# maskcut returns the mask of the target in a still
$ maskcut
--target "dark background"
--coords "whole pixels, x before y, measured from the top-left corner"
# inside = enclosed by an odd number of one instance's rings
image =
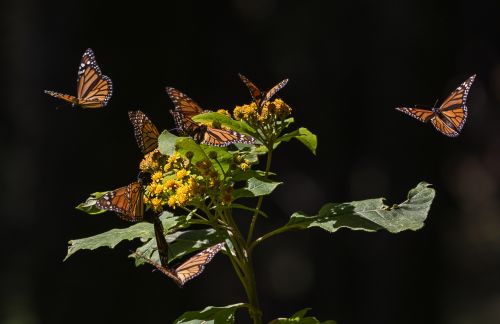
[[[319,230],[291,233],[271,239],[255,250],[255,266],[265,321],[289,315],[306,306],[321,320],[334,319],[343,324],[372,323],[500,323],[500,206],[499,202],[500,152],[500,25],[498,17],[500,5],[478,1],[244,1],[142,1],[136,2],[3,0],[1,9],[2,33],[2,99],[0,113],[2,208],[1,214],[2,262],[0,273],[0,323],[170,323],[184,311],[245,301],[244,293],[226,258],[220,255],[210,264],[204,275],[180,290],[169,280],[145,267],[136,269],[126,255],[137,242],[91,252],[80,252],[63,264],[68,241],[127,225],[111,214],[89,216],[73,208],[92,192],[117,188],[135,179],[140,158],[126,111],[140,108],[162,129],[175,127],[168,110],[173,107],[163,88],[168,85],[181,89],[207,109],[230,108],[249,101],[249,94],[236,75],[240,71],[265,90],[286,77],[291,81],[280,94],[293,108],[297,126],[305,126],[319,136],[318,156],[312,156],[298,141],[279,147],[272,168],[285,184],[263,205],[272,218],[258,222],[258,234],[285,223],[293,211],[316,212],[322,204],[387,196],[389,204],[404,201],[407,191],[423,179],[433,184],[438,193],[423,230],[398,234],[340,231],[332,235]],[[76,69],[86,47],[92,47],[103,72],[112,78],[115,91],[107,108],[99,110],[54,109],[60,102],[42,93],[46,89],[75,94]],[[469,76],[478,73],[468,98],[469,118],[459,138],[447,138],[432,128],[394,110],[395,106],[421,104],[432,107],[436,99],[442,100]],[[247,323],[247,314],[240,312],[237,323]]]

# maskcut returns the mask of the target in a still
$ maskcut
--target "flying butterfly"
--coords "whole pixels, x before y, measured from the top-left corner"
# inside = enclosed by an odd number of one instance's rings
[[[238,74],[240,78],[247,87],[250,93],[252,98],[256,104],[259,108],[263,106],[279,91],[287,84],[289,80],[288,78],[283,80],[277,84],[268,91],[264,93],[261,92],[257,86],[246,77],[242,74]]]
[[[155,267],[160,271],[173,280],[177,285],[181,287],[188,281],[196,277],[202,273],[206,266],[221,249],[224,245],[224,243],[219,243],[198,253],[174,269],[161,265],[150,259],[136,252],[133,254],[137,257],[141,258]]]
[[[116,212],[122,219],[132,222],[142,221],[144,218],[143,191],[142,181],[140,180],[128,185],[108,192],[96,201],[96,206],[100,209]]]
[[[211,112],[208,110],[204,110],[195,102],[185,94],[171,87],[167,87],[166,90],[168,94],[175,106],[175,110],[170,110],[177,128],[180,134],[190,136],[198,143],[214,146],[227,146],[234,143],[255,144],[256,140],[251,136],[236,132],[231,130],[227,130],[209,127],[206,125],[202,125],[198,124],[192,120],[192,117],[205,112]]]
[[[398,107],[397,110],[407,114],[423,122],[427,122],[430,121],[437,130],[443,134],[450,137],[454,137],[458,136],[464,125],[467,117],[467,109],[466,102],[469,91],[476,75],[473,75],[465,81],[445,99],[443,103],[439,107],[435,107],[431,110],[416,108]]]
[[[68,102],[74,107],[79,106],[83,108],[101,108],[106,106],[111,97],[113,89],[111,79],[103,74],[97,64],[93,51],[89,48],[84,53],[79,66],[77,80],[77,95],[75,96],[60,93],[52,91],[44,90],[45,93]]]
[[[138,110],[136,111],[128,111],[129,118],[132,124],[134,129],[134,133],[137,143],[143,154],[146,154],[154,150],[158,147],[158,141],[159,133],[156,127],[142,111]]]

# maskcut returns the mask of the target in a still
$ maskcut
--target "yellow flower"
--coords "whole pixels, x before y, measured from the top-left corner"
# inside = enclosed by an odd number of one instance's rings
[[[180,180],[184,178],[184,177],[190,173],[190,172],[185,169],[180,169],[176,174],[176,178]]]
[[[178,152],[174,152],[174,154],[170,156],[167,160],[168,163],[173,163],[177,162],[177,160],[181,158],[181,156]]]
[[[174,209],[175,209],[176,199],[176,197],[174,195],[169,197],[167,202],[168,206]]]
[[[290,115],[292,110],[290,106],[286,104],[283,100],[279,99],[275,99],[273,102],[273,103],[276,107],[276,115],[277,115],[279,119],[284,119]]]
[[[154,194],[159,195],[163,193],[164,187],[162,184],[158,184],[155,189],[154,192]]]
[[[174,180],[172,179],[167,179],[164,184],[164,188],[168,190],[174,188],[176,184]]]
[[[248,163],[244,162],[240,164],[240,169],[245,172],[250,169],[250,167]]]
[[[140,170],[145,171],[149,171],[154,170],[158,168],[158,163],[155,158],[159,153],[158,149],[155,150],[145,155],[139,166]]]
[[[218,108],[217,113],[219,113],[226,116],[231,117],[230,113],[226,110],[224,109],[219,109]]]
[[[153,193],[156,189],[157,184],[156,183],[152,183],[147,187],[147,191],[151,193]]]
[[[154,208],[156,212],[157,211],[161,209],[161,199],[160,199],[156,197],[152,199],[151,198],[151,203],[153,207],[153,210]]]
[[[262,122],[266,122],[269,117],[270,113],[269,112],[268,105],[265,105],[262,109],[261,113],[259,117],[259,121]]]
[[[247,105],[240,106],[236,106],[233,112],[234,117],[237,121],[242,119],[248,121],[252,121],[256,120],[258,116],[256,104],[252,102],[251,104]]]
[[[163,176],[163,173],[160,171],[158,171],[154,173],[151,177],[152,181],[155,182],[159,181]]]

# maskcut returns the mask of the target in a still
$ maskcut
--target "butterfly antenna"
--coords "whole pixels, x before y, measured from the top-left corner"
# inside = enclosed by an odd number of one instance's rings
[[[434,103],[433,108],[435,108],[439,100],[438,98],[435,102],[435,105]]]

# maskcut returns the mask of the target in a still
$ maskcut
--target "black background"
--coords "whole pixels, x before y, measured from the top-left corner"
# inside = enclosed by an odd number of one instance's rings
[[[236,75],[240,71],[265,90],[286,77],[291,81],[279,95],[293,107],[297,126],[305,126],[319,136],[318,156],[313,156],[298,142],[287,143],[277,150],[272,168],[284,183],[263,205],[272,218],[259,220],[258,234],[285,223],[293,211],[316,212],[322,204],[386,196],[389,203],[404,201],[407,191],[423,179],[433,184],[438,194],[422,231],[397,234],[342,231],[332,234],[317,230],[290,233],[270,239],[256,250],[254,262],[265,321],[309,307],[320,320],[334,319],[342,324],[375,323],[500,323],[500,237],[499,170],[500,43],[499,4],[477,1],[243,1],[144,1],[136,2],[11,0],[2,2],[2,101],[0,128],[2,143],[2,264],[0,272],[0,321],[6,323],[170,323],[184,311],[245,301],[244,293],[225,256],[217,256],[201,277],[179,290],[172,282],[145,267],[136,269],[126,255],[138,243],[122,244],[117,248],[78,253],[63,264],[68,240],[93,235],[113,228],[129,226],[110,214],[90,216],[73,209],[92,192],[116,188],[134,180],[140,159],[126,111],[140,108],[162,129],[174,127],[168,109],[173,108],[163,88],[169,84],[185,92],[207,109],[230,108],[249,101],[248,92]],[[54,109],[60,103],[43,93],[44,88],[74,94],[76,72],[81,55],[87,47],[93,48],[102,71],[113,79],[115,92],[107,108],[99,110]],[[478,75],[468,98],[469,118],[459,138],[447,138],[432,128],[394,110],[395,106],[421,104],[430,107],[474,73]],[[237,323],[247,323],[247,314],[240,312]],[[248,214],[238,215],[242,223],[248,222]]]

